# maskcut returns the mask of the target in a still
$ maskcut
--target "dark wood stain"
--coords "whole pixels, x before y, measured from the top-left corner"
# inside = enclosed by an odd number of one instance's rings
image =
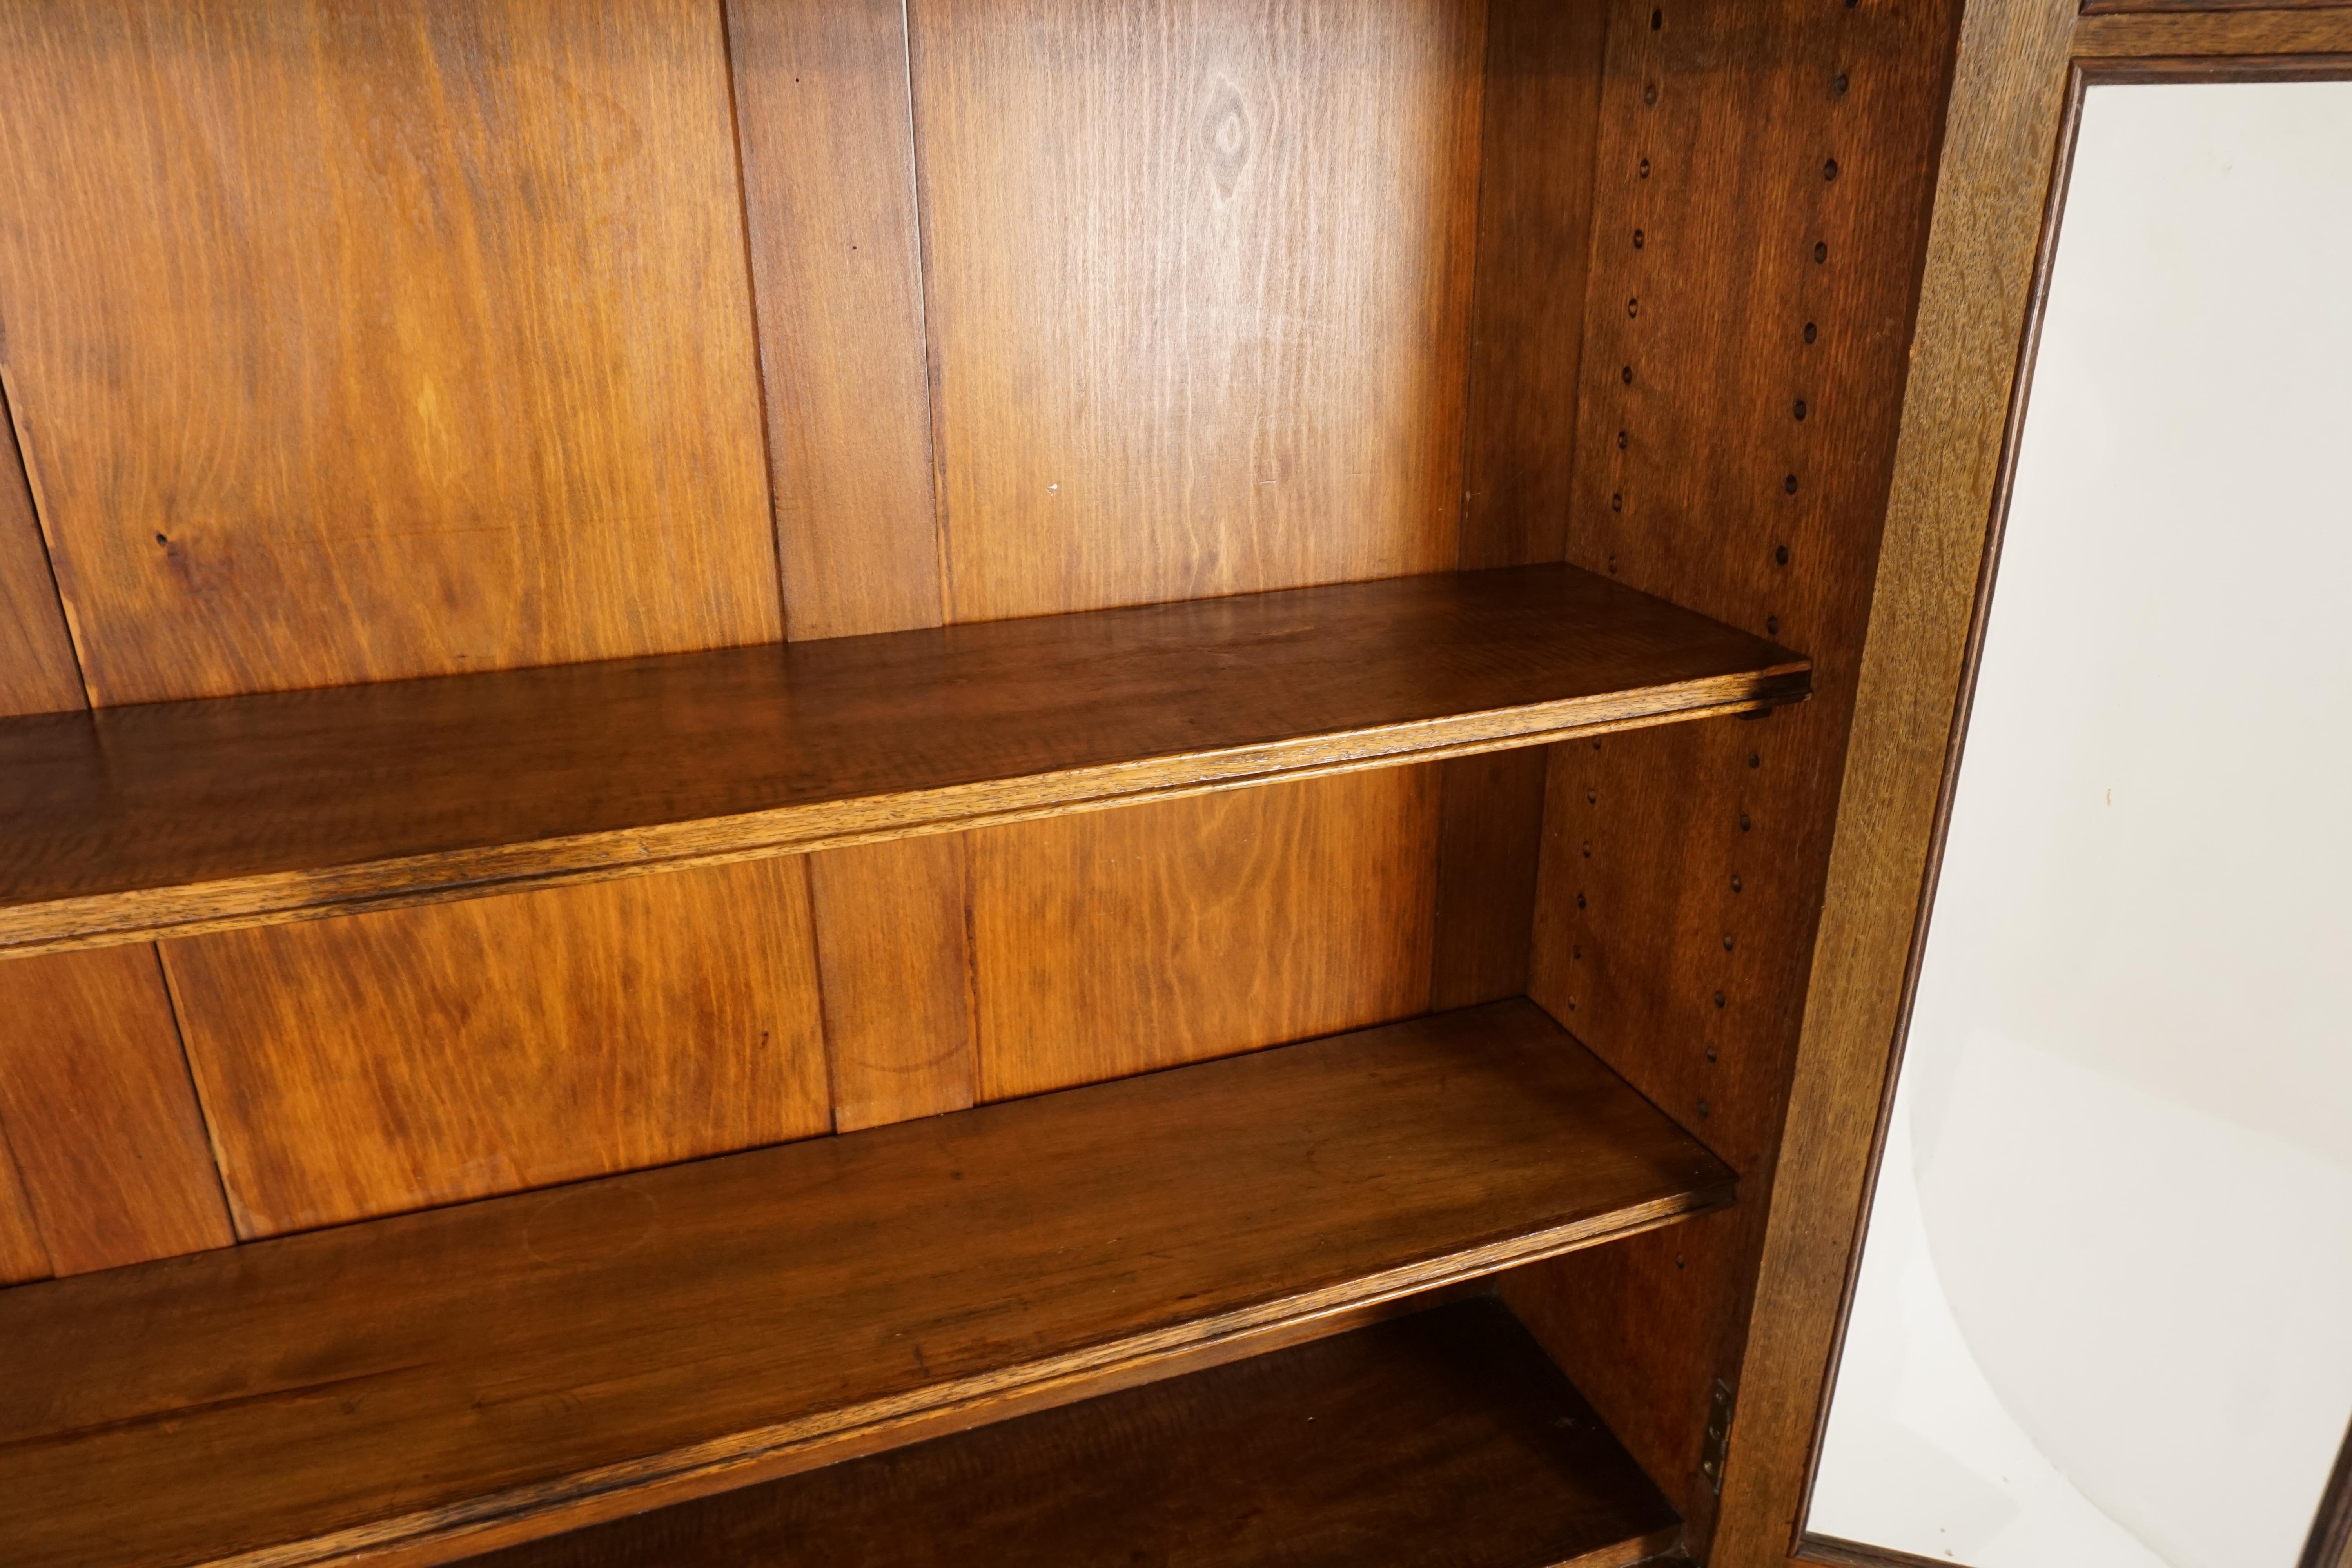
[[[1600,125],[1569,561],[1803,649],[1815,661],[1817,700],[1769,721],[1578,742],[1555,750],[1529,993],[1738,1170],[1761,1181],[1775,1166],[1839,799],[1838,787],[1893,468],[1958,1],[1850,6],[1787,0],[1733,5],[1619,0],[1611,9]],[[1714,1382],[1738,1385],[1764,1214],[1760,1204],[1697,1232],[1538,1271],[1509,1286],[1513,1304],[1692,1523],[1694,1550],[1706,1555],[1717,1491],[1698,1468]]]
[[[1006,1397],[1644,1229],[1729,1201],[1730,1173],[1530,1005],[1519,1001],[888,1128],[8,1290],[0,1299],[13,1374],[0,1389],[0,1555],[17,1566],[332,1561],[377,1547],[444,1561],[469,1529],[508,1526],[551,1533],[619,1499],[644,1507],[815,1462],[823,1448],[919,1415]]]
[[[1782,648],[1565,566],[1426,577],[671,658],[0,721],[0,946],[24,950],[210,929],[718,859],[791,851],[1307,773],[1523,744],[1565,733],[1752,709],[1802,698],[1807,662]]]
[[[1039,1568],[1094,1568],[1115,1562],[1172,1568],[1351,1568],[1375,1562],[1386,1568],[1612,1568],[1672,1548],[1680,1521],[1583,1402],[1498,1301],[1482,1297],[1232,1364],[478,1559],[470,1568],[769,1568],[813,1561],[903,1568],[1019,1563]]]

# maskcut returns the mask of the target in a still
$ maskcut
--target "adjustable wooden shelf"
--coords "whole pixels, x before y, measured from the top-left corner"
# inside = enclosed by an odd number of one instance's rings
[[[0,8],[0,1560],[14,1568],[619,1563],[1261,1562],[1774,1568],[1791,1557],[1934,826],[2071,59],[2352,48],[2327,12],[2083,16],[2062,0],[87,0]]]
[[[0,948],[27,951],[134,941],[818,848],[1533,743],[1692,718],[1755,711],[1806,695],[1806,661],[1773,646],[1588,574],[1553,564],[743,649],[0,721]]]
[[[11,1563],[333,1561],[387,1552],[438,1557],[827,1461],[1001,1407],[1014,1409],[1284,1336],[1337,1314],[1651,1228],[1730,1201],[1732,1173],[1528,1003],[1517,1001],[923,1121],[39,1285],[0,1295],[0,1336],[16,1363],[0,1426],[12,1485],[41,1505],[7,1524]]]

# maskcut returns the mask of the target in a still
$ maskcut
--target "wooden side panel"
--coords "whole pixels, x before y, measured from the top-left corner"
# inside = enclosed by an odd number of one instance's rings
[[[228,1245],[234,1239],[181,1044],[152,945],[0,963],[0,1121],[56,1274],[73,1274]]]
[[[5,401],[0,395],[0,717],[79,709],[88,703]],[[5,323],[0,320],[0,365],[5,365]]]
[[[452,7],[417,0],[95,0],[0,10],[0,294],[8,391],[97,701],[117,703],[688,649],[774,639],[780,627],[722,25],[715,6],[682,0],[572,6],[509,0]]]
[[[961,834],[895,840],[811,856],[807,860],[822,978],[835,1131],[845,1131],[962,1109],[974,1103],[977,1061],[967,916],[967,837]]]
[[[1317,0],[915,0],[910,8],[950,619],[982,619],[1446,569],[1455,561],[1485,5],[1455,0],[1334,6]]]
[[[1470,408],[1465,459],[1460,564],[1470,569],[1562,559],[1568,528],[1594,180],[1593,161],[1608,5],[1543,0],[1491,0],[1480,177],[1476,295],[1470,353]]]
[[[979,1003],[982,1097],[992,1100],[1141,1072],[1418,1014],[1429,1006],[1437,789],[1431,767],[1386,770],[982,830],[971,835],[973,951]]]
[[[1698,1467],[1714,1380],[1735,1383],[1794,1056],[1895,437],[1958,5],[1825,6],[1798,0],[1618,0],[1608,26],[1569,560],[1806,651],[1816,660],[1815,700],[1763,722],[1701,724],[1559,748],[1548,798],[1531,994],[1741,1173],[1739,1209],[1707,1226],[1532,1271],[1509,1286],[1511,1300],[1706,1541],[1716,1492]]]
[[[1548,749],[1528,748],[1457,758],[1437,764],[1441,801],[1431,1007],[1443,1010],[1523,994],[1528,984],[1532,923],[1547,776]]]
[[[914,154],[903,0],[730,0],[727,10],[769,427],[771,471],[789,634],[798,639],[940,625],[943,613],[931,474],[929,401],[914,185]]]
[[[803,863],[780,859],[289,926],[224,932],[163,944],[239,1235],[252,1238],[694,1158],[824,1132],[830,1124]]]

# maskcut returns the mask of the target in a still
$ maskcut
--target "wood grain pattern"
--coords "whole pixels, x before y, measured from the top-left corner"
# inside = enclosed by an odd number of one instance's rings
[[[805,639],[939,625],[944,611],[932,489],[928,350],[923,316],[907,37],[903,0],[730,0],[726,7],[768,418],[772,484],[789,636]]]
[[[971,1107],[977,1094],[978,1061],[970,936],[966,835],[903,839],[818,854],[806,859],[822,981],[834,1128],[842,1132]]]
[[[1904,1552],[1806,1532],[1790,1555],[1792,1562],[1823,1564],[1828,1568],[1949,1568],[1951,1559],[1935,1559]]]
[[[1737,1169],[1760,1183],[1773,1168],[1838,798],[1838,783],[1893,460],[1958,0],[1911,5],[1621,1],[1612,8],[1600,124],[1570,561],[1803,648],[1816,660],[1819,700],[1767,722],[1560,746],[1549,792],[1531,994]],[[1713,1383],[1737,1384],[1763,1209],[1752,1205],[1694,1248],[1655,1245],[1517,1281],[1511,1301],[1692,1522],[1694,1554],[1706,1554],[1717,1494],[1698,1468]]]
[[[1483,5],[1446,0],[1332,7],[1311,0],[1137,0],[1075,6],[1059,0],[917,0],[909,8],[926,226],[926,286],[937,373],[937,456],[953,620],[990,619],[1440,570],[1454,563],[1478,144]]]
[[[1650,1227],[1729,1199],[1730,1173],[1523,1001],[826,1140],[0,1293],[0,1331],[16,1373],[0,1387],[0,1553],[16,1565],[235,1563],[249,1567],[342,1559],[379,1546],[413,1563],[461,1555],[472,1527],[563,1529],[569,1509],[656,1504],[713,1481],[741,1483],[820,1461],[827,1441],[1435,1285]]]
[[[1842,788],[1840,826],[1829,869],[1747,1348],[1738,1376],[1741,1408],[1726,1472],[1717,1562],[1727,1568],[1775,1568],[1786,1559],[1800,1522],[1887,1079],[1988,536],[2015,425],[2011,416],[2067,79],[2072,8],[2042,0],[1997,0],[1969,5],[1963,17],[1896,458]]]
[[[780,636],[723,37],[715,7],[685,0],[644,0],[585,8],[510,0],[453,7],[417,0],[100,0],[6,6],[0,34],[0,288],[8,392],[96,700],[131,702],[729,646]]]
[[[7,1142],[5,1126],[0,1126],[0,1288],[50,1277],[55,1271]]]
[[[1671,1549],[1681,1533],[1674,1511],[1500,1304],[1484,1297],[1260,1357],[479,1559],[474,1568],[769,1568],[815,1561],[897,1568],[1016,1563],[1048,1568],[1135,1563],[1178,1568],[1351,1568],[1374,1561],[1389,1568],[1616,1568]]]
[[[50,957],[0,968],[0,1124],[55,1274],[72,1275],[227,1246],[235,1239],[177,1029],[152,947],[138,946]]]
[[[1481,162],[1475,299],[1471,326],[1469,399],[1459,558],[1465,568],[1561,559],[1569,524],[1587,279],[1592,251],[1593,164],[1608,5],[1559,4],[1552,0],[1492,0],[1489,9]]]
[[[1422,1013],[1429,1008],[1437,788],[1430,768],[1366,772],[1240,795],[1219,795],[984,830],[969,836],[982,1095],[992,1101],[1151,1070]]]
[[[23,467],[5,395],[0,393],[0,717],[86,708],[87,698]],[[5,331],[0,331],[0,371],[5,371]]]
[[[1437,859],[1431,1006],[1443,1010],[1521,994],[1527,992],[1549,751],[1531,748],[1456,759],[1437,765],[1441,803]]]
[[[265,1237],[686,1160],[824,1132],[831,1125],[804,879],[800,862],[782,860],[287,927],[226,932],[170,943],[163,950],[240,1237]]]
[[[2234,75],[2228,62],[2245,62],[2248,57],[2305,57],[2352,54],[2352,8],[2153,13],[2084,16],[2071,30],[2071,51],[2080,59],[2173,58],[2186,69],[2218,78]],[[2344,75],[2347,61],[2298,60],[2299,66],[2315,78]]]
[[[1739,711],[1803,697],[1807,664],[1784,649],[1564,567],[1422,578],[604,665],[0,721],[0,954],[182,933],[838,845],[1304,775],[1532,743],[1558,735]]]
[[[2082,0],[2081,14],[2086,16],[2132,13],[2174,15],[2221,12],[2268,12],[2338,9],[2346,6],[2351,0]]]

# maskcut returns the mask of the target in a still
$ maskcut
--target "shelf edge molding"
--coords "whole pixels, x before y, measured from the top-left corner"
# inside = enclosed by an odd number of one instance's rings
[[[23,1568],[436,1563],[887,1447],[1054,1392],[1146,1378],[1151,1365],[1648,1229],[1731,1202],[1733,1173],[1529,1003],[1520,999],[915,1122],[0,1291],[0,1332],[15,1370],[0,1397],[0,1557]]]
[[[1769,709],[1810,695],[1810,663],[1786,649],[1571,567],[1539,566],[1402,579],[755,648],[0,721],[0,959],[483,896],[985,826]]]

